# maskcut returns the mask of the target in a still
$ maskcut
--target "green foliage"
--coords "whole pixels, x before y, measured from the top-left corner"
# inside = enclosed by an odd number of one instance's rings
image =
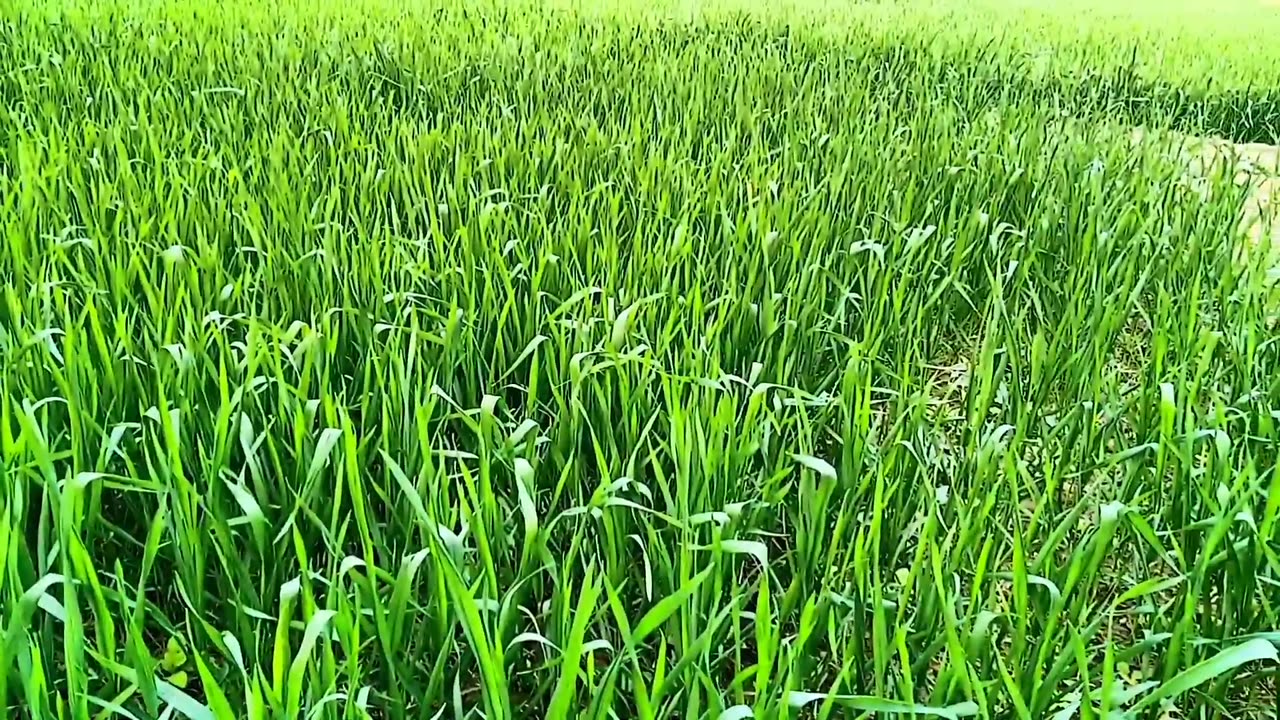
[[[9,718],[452,718],[1133,717],[1274,712],[1280,568],[1280,349],[1270,248],[1244,246],[1236,229],[1243,195],[1224,168],[1190,184],[1174,138],[1133,140],[1126,124],[1274,140],[1273,46],[1175,65],[1166,76],[1122,37],[1151,16],[1021,14],[995,2],[801,3],[747,10],[743,3],[338,2],[13,0],[0,11],[0,604],[0,703]],[[1158,53],[1188,57],[1263,29],[1208,22],[1179,5]],[[1195,63],[1230,68],[1209,88]]]

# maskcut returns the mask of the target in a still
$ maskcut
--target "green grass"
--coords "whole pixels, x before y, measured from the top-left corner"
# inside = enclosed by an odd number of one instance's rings
[[[9,718],[789,718],[793,717],[1186,718],[1274,717],[1280,617],[1280,351],[1270,247],[1243,248],[1236,230],[1244,193],[1223,169],[1195,188],[1171,140],[1130,141],[1129,124],[1274,142],[1279,85],[1263,83],[1276,44],[1205,56],[1280,25],[1271,15],[1242,28],[1231,11],[1109,14],[1075,3],[1029,14],[1002,3],[854,3],[751,10],[742,4],[479,2],[236,0],[218,6],[148,0],[8,0],[0,6],[0,598],[0,702]],[[1166,38],[1148,55],[1134,26]],[[1226,67],[1215,86],[1187,68]]]

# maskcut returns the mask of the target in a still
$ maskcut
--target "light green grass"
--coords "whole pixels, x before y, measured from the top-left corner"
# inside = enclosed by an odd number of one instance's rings
[[[723,20],[727,17],[747,16],[761,20],[807,23],[809,31],[847,40],[850,35],[865,42],[866,36],[913,44],[928,44],[937,52],[963,53],[981,49],[989,60],[998,59],[1016,74],[1041,80],[1099,78],[1157,85],[1165,92],[1181,91],[1199,96],[1239,93],[1276,97],[1276,67],[1280,66],[1280,47],[1273,41],[1280,31],[1280,6],[1273,0],[977,0],[863,0],[859,1],[787,0],[765,3],[748,0],[654,0],[642,3],[599,3],[588,0],[547,0],[550,4],[585,14],[630,22]]]
[[[1063,13],[1046,23],[1014,13],[993,42],[961,41],[987,22],[942,3],[779,12],[707,7],[664,21],[664,5],[613,5],[608,12],[526,3],[242,1],[194,8],[184,3],[9,0],[0,29],[0,568],[0,704],[11,718],[720,718],[975,716],[995,718],[1264,717],[1276,712],[1280,376],[1269,247],[1242,252],[1235,228],[1244,193],[1222,173],[1196,187],[1170,146],[1130,143],[1127,122],[1243,136],[1266,134],[1276,86],[1178,96],[1191,79],[1127,74],[1101,89],[1078,78],[1120,68],[1122,21],[1091,14],[1087,40],[1068,37]],[[1030,47],[1070,47],[1021,83],[1019,53]],[[1261,65],[1244,54],[1226,66],[1247,86]],[[1174,67],[1206,61],[1190,40]]]

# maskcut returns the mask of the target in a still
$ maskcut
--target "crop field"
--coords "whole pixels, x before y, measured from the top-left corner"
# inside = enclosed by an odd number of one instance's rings
[[[903,718],[1246,720],[1280,715],[1280,223],[1272,203],[1280,173],[1280,4],[1260,1],[753,0],[0,0],[0,710],[7,719],[392,720]]]

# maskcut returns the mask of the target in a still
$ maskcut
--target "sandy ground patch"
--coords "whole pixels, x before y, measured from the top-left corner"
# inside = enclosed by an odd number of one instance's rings
[[[1249,195],[1241,211],[1240,230],[1255,246],[1269,240],[1273,249],[1280,249],[1280,146],[1257,143],[1235,143],[1221,138],[1185,136],[1180,141],[1174,140],[1174,146],[1187,165],[1189,178],[1205,177],[1222,163],[1233,172],[1236,184],[1249,187]],[[1133,132],[1134,142],[1142,141],[1146,134],[1141,128]],[[1272,0],[1279,5],[1280,0]]]

